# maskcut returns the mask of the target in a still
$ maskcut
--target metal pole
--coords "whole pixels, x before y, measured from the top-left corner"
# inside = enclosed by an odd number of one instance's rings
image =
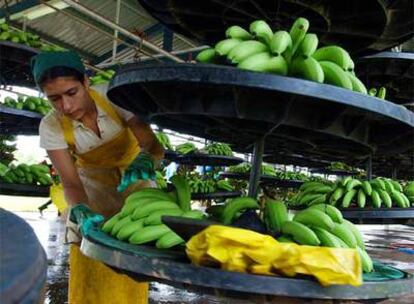
[[[117,48],[118,43],[117,42],[118,34],[118,30],[114,30],[113,51],[112,49],[112,60],[116,60]],[[121,0],[117,0],[116,7],[116,13],[115,20],[116,24],[119,24],[120,11],[121,7]]]
[[[177,57],[163,50],[157,46],[141,38],[113,22],[100,15],[88,8],[72,0],[61,0],[68,4],[72,7],[80,12],[109,27],[115,30],[117,30],[122,34],[140,43],[146,47],[156,52],[164,55],[168,58],[174,61],[179,62],[185,62],[178,57]]]
[[[392,169],[392,179],[397,179],[397,171],[398,173],[397,167],[395,164]]]
[[[253,155],[252,166],[250,174],[249,183],[248,196],[249,196],[256,199],[257,198],[259,183],[261,175],[261,170],[264,148],[264,137],[260,137],[255,143],[254,146]]]
[[[366,172],[367,178],[368,180],[372,180],[372,155],[369,155],[367,160],[366,163]]]

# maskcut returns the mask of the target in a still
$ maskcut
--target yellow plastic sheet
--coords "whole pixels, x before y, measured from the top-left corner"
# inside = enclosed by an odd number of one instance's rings
[[[52,202],[57,208],[60,213],[64,213],[63,212],[68,206],[68,205],[65,199],[64,194],[63,186],[60,182],[59,184],[53,184],[50,188],[50,197]]]
[[[283,275],[292,277],[301,274],[313,276],[324,286],[335,285],[347,285],[360,286],[362,282],[362,271],[360,257],[355,249],[332,248],[309,246],[303,246],[292,243],[281,243],[270,236],[243,229],[224,226],[213,225],[191,238],[186,245],[186,251],[188,256],[194,264],[206,266],[219,266],[225,270],[267,275]]]

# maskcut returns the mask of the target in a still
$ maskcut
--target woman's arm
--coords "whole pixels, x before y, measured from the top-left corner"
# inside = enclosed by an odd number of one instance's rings
[[[141,151],[149,153],[153,156],[155,160],[159,161],[164,158],[164,149],[162,145],[158,141],[154,133],[149,125],[145,123],[139,121],[139,119],[135,116],[130,119],[127,123],[129,127],[137,139],[140,145]]]
[[[88,198],[85,191],[77,171],[71,154],[70,154],[68,149],[61,149],[59,150],[48,150],[47,152],[51,160],[53,165],[57,171],[60,177],[64,190],[65,198],[67,202],[71,207],[79,203],[88,204]]]

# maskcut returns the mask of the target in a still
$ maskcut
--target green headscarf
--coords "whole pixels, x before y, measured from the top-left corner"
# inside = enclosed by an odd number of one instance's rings
[[[78,54],[72,51],[55,51],[51,52],[43,52],[38,54],[31,58],[31,65],[32,73],[34,77],[36,83],[39,84],[40,79],[46,71],[54,67],[65,67],[74,69],[78,71],[83,74],[85,73],[85,68]]]

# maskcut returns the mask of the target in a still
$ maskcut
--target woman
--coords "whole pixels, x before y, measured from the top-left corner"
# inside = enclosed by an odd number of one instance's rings
[[[36,55],[32,60],[32,71],[36,82],[55,109],[43,118],[39,127],[40,144],[47,152],[62,181],[66,200],[71,208],[67,224],[67,241],[71,243],[70,260],[69,303],[147,303],[148,283],[137,283],[126,276],[118,274],[103,264],[84,256],[79,249],[80,236],[78,226],[85,235],[90,225],[103,220],[102,216],[109,217],[118,212],[122,206],[126,195],[136,189],[151,186],[151,179],[155,178],[153,161],[161,161],[164,152],[149,125],[142,122],[130,112],[118,107],[109,101],[104,94],[89,87],[88,79],[85,75],[85,69],[78,55],[72,52],[47,52]]]

